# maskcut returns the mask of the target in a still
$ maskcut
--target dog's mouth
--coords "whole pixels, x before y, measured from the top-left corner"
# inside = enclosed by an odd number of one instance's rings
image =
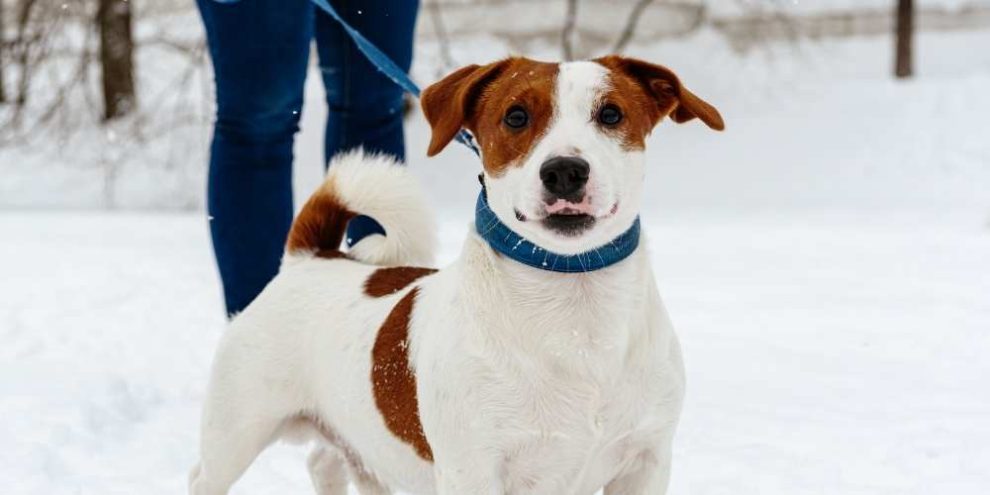
[[[593,227],[597,219],[593,215],[582,213],[554,213],[543,218],[541,222],[544,227],[559,234],[569,237],[574,237]]]
[[[590,213],[584,208],[573,208],[569,207],[555,208],[552,213],[548,213],[541,217],[531,219],[516,208],[515,212],[516,219],[522,222],[535,220],[548,230],[567,237],[576,237],[593,227],[597,221],[611,217],[618,211],[618,203],[614,203],[606,215],[596,216]]]

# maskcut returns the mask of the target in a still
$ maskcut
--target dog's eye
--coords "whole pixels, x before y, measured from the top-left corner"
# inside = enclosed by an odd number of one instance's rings
[[[598,113],[597,120],[602,124],[608,126],[613,126],[618,124],[622,119],[622,112],[615,104],[605,104]]]
[[[509,127],[515,129],[521,129],[527,125],[529,118],[527,113],[522,107],[514,106],[509,109],[502,121]]]

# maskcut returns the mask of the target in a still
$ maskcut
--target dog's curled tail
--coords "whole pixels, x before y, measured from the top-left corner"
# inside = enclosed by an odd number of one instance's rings
[[[293,223],[286,243],[286,261],[312,256],[333,257],[342,255],[339,250],[349,221],[357,215],[365,215],[374,219],[384,227],[387,235],[372,234],[361,240],[348,251],[347,257],[361,262],[378,265],[409,265],[428,266],[432,264],[436,243],[436,227],[427,205],[425,195],[417,179],[403,166],[388,156],[367,154],[359,150],[336,156],[331,162],[324,182],[305,204]]]

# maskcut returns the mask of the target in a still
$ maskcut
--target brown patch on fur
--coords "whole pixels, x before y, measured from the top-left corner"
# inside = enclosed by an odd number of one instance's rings
[[[315,252],[315,257],[326,259],[350,259],[350,257],[345,253],[337,249],[326,249]]]
[[[366,295],[373,297],[383,297],[397,292],[403,289],[421,277],[435,273],[437,269],[417,267],[388,267],[376,270],[366,281],[364,285],[364,291]]]
[[[317,253],[322,252],[337,251],[345,234],[347,224],[356,214],[347,209],[336,196],[332,182],[327,182],[314,193],[305,204],[292,224],[286,243],[286,251],[290,253],[301,252],[310,252]]]
[[[510,58],[483,66],[474,65],[462,68],[427,88],[422,94],[422,107],[433,133],[428,155],[432,156],[440,152],[455,136],[462,127],[471,131],[482,151],[486,171],[493,176],[499,176],[511,165],[520,163],[547,128],[553,113],[555,87],[559,64],[534,61],[526,58]],[[502,122],[509,109],[516,106],[523,108],[529,116],[528,124],[520,129],[511,129]]]
[[[591,117],[597,119],[597,115],[601,108],[608,104],[616,105],[622,113],[623,118],[616,126],[606,126],[599,124],[606,133],[618,136],[627,150],[641,150],[645,148],[645,140],[659,121],[677,104],[673,101],[665,104],[665,108],[633,78],[624,72],[612,70],[608,76],[608,88],[596,103],[594,113]]]
[[[420,421],[415,376],[410,366],[408,346],[408,335],[410,319],[418,288],[414,288],[397,303],[381,326],[372,350],[371,380],[375,402],[389,430],[404,442],[412,446],[419,456],[428,461],[433,461],[433,455]]]
[[[642,105],[637,108],[620,106],[627,117],[632,113],[641,113],[640,117],[647,117],[652,120],[651,129],[659,120],[668,115],[677,123],[687,122],[697,117],[711,128],[720,131],[724,129],[724,122],[717,109],[692,93],[682,85],[678,77],[669,68],[635,59],[614,55],[598,58],[594,61],[611,70],[611,80],[615,88],[609,95],[614,98],[629,97],[631,104],[641,103],[644,94],[653,100],[653,105]],[[624,135],[628,143],[634,146],[642,146],[642,141],[635,138],[641,133],[644,118],[637,118]],[[634,90],[630,84],[638,86],[639,90]]]

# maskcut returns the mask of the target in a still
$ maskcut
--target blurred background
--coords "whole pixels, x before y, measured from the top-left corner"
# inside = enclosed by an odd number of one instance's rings
[[[647,195],[642,213],[662,293],[684,346],[689,378],[688,398],[676,446],[672,494],[978,494],[990,483],[990,192],[990,0],[422,0],[412,76],[423,87],[458,67],[516,54],[547,60],[578,59],[619,52],[669,66],[696,93],[720,108],[728,130],[715,134],[699,123],[659,125],[648,143]],[[199,408],[212,351],[226,324],[203,205],[214,104],[212,73],[199,17],[192,0],[0,0],[0,370],[0,482],[6,493],[86,494],[181,493],[196,449]],[[471,219],[480,165],[471,152],[454,145],[432,160],[425,157],[429,131],[415,103],[406,120],[407,161],[433,197],[441,227],[441,267],[456,256]],[[293,174],[298,207],[320,181],[326,107],[318,70],[312,62]],[[266,452],[233,493],[309,493],[302,448],[283,446]]]

